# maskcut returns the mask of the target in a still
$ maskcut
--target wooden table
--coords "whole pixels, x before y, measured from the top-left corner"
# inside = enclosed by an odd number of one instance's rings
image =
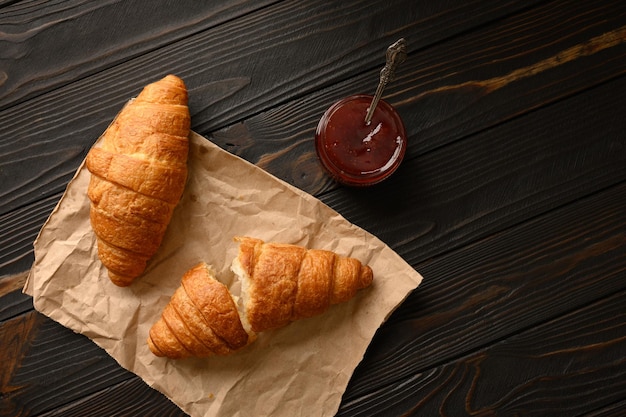
[[[211,141],[313,195],[388,244],[424,277],[423,283],[380,328],[345,392],[338,416],[462,416],[614,416],[626,414],[626,2],[619,0],[495,1],[248,1],[68,1],[64,2],[0,1],[0,410],[1,416],[39,416],[184,415],[174,404],[118,364],[91,341],[39,314],[21,288],[33,259],[33,241],[89,149],[127,99],[137,94],[142,86],[172,72],[182,77],[189,87],[193,129]],[[336,185],[321,171],[312,140],[319,117],[334,100],[355,93],[374,93],[387,46],[403,36],[410,52],[383,96],[401,112],[410,141],[405,161],[391,179],[373,188],[357,189]]]

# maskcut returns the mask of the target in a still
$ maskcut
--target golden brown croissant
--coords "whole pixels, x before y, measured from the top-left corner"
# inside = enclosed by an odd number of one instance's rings
[[[202,357],[216,355],[226,355],[246,345],[251,337],[243,327],[236,304],[227,287],[214,278],[212,270],[204,262],[186,272],[183,277],[180,287],[176,290],[163,312],[161,317],[150,329],[148,341],[149,348],[155,355],[173,358],[182,358],[191,356]]]
[[[284,326],[295,320],[321,314],[331,305],[347,301],[353,297],[357,291],[370,285],[373,279],[372,269],[356,259],[343,257],[329,251],[309,249],[294,245],[274,243],[265,243],[261,240],[248,237],[238,237],[234,239],[239,242],[239,253],[232,263],[231,269],[238,275],[242,285],[241,295],[247,321],[254,333]]]
[[[164,310],[161,317],[151,328],[148,343],[150,349],[156,356],[166,356],[174,359],[190,356],[198,357],[229,354],[255,340],[257,332],[284,326],[295,320],[321,314],[331,305],[346,301],[353,297],[359,289],[367,287],[373,282],[372,269],[353,258],[342,257],[330,251],[310,250],[300,246],[274,243],[267,243],[250,237],[237,237],[236,241],[240,243],[238,256],[234,259],[231,268],[242,282],[241,299],[233,299],[227,287],[213,278],[211,271],[205,264],[200,264],[185,274],[179,287]]]
[[[98,256],[107,269],[112,282],[120,286],[128,285],[145,270],[147,262],[159,248],[175,207],[181,197],[187,177],[188,137],[190,130],[190,117],[187,105],[188,97],[184,81],[173,75],[169,75],[159,81],[147,85],[137,97],[125,107],[104,134],[100,146],[92,148],[86,157],[86,165],[92,175],[88,189],[88,196],[91,201],[90,220],[98,241]]]

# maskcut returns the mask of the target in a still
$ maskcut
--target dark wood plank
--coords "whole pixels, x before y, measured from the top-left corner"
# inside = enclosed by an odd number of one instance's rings
[[[120,367],[115,360],[86,337],[77,334],[35,311],[30,312],[0,323],[0,357],[9,359],[0,368],[2,374],[0,392],[0,416],[26,416],[39,414],[77,400],[134,377],[134,375]]]
[[[32,298],[22,293],[22,289],[25,283],[27,275],[27,271],[16,275],[0,277],[0,323],[6,320],[24,313],[33,309],[33,305]]]
[[[11,382],[15,373],[20,366],[26,354],[26,346],[31,343],[36,331],[34,330],[42,319],[41,315],[31,312],[20,317],[19,319],[13,320],[0,324],[0,350],[2,361],[2,365],[0,369],[0,415],[5,416],[18,415],[19,411],[20,405],[11,401],[11,396],[20,389],[20,386],[15,385]]]
[[[584,417],[621,417],[626,409],[626,399],[603,406],[600,408],[589,413],[584,414]]]
[[[33,301],[31,297],[22,293],[21,288],[8,293],[0,295],[0,324],[4,321],[25,313],[33,309]],[[0,281],[3,285],[6,279],[4,278]]]
[[[547,3],[501,20],[478,31],[472,31],[412,54],[398,70],[396,80],[386,89],[385,98],[397,108],[408,127],[409,145],[407,158],[415,157],[573,95],[626,73],[626,3],[616,1],[580,2],[562,0]],[[288,103],[212,133],[209,138],[220,146],[249,160],[307,192],[318,194],[336,187],[322,171],[314,149],[313,140],[315,128],[320,117],[332,102],[347,95],[370,91],[377,81],[378,67],[345,82]]]
[[[467,416],[508,415],[540,416],[551,415],[578,416],[588,412],[592,415],[605,415],[594,411],[607,405],[622,402],[626,392],[626,322],[626,291],[621,291],[611,297],[605,298],[551,321],[510,337],[500,342],[454,361],[408,376],[370,395],[362,401],[343,404],[339,416],[404,415],[402,416],[441,415]],[[617,410],[606,409],[606,415],[615,414]]]
[[[277,105],[352,77],[370,69],[380,70],[384,62],[385,49],[400,37],[409,38],[408,53],[436,45],[444,40],[537,4],[540,1],[471,1],[447,0],[424,5],[413,1],[395,0],[346,2],[309,2],[303,10],[301,2],[286,2],[279,8],[266,8],[267,14],[256,14],[253,22],[246,22],[245,31],[260,35],[252,49],[237,52],[238,58],[231,63],[239,66],[238,73],[252,74],[250,88],[237,92],[237,95],[207,106],[207,100],[199,95],[202,104],[194,114],[194,127],[201,133],[209,132],[249,117]],[[370,91],[374,91],[377,81],[368,85]],[[260,81],[263,88],[253,85],[255,81]],[[221,48],[231,53],[227,44]],[[305,52],[302,45],[311,45]],[[237,34],[240,28],[232,28]]]
[[[161,417],[188,416],[182,410],[154,389],[150,388],[138,377],[133,378],[115,385],[71,403],[42,414],[38,417],[51,417],[55,416],[72,417],[82,417],[86,416],[95,417],[109,417],[114,415],[133,416],[157,416]]]
[[[16,274],[28,270],[34,261],[33,244],[40,230],[61,197],[63,193],[59,193],[37,201],[29,205],[0,216],[0,223],[4,227],[0,231],[0,284],[3,276]]]
[[[0,8],[6,7],[11,5],[20,1],[21,0],[1,0],[0,3]]]
[[[132,3],[116,0],[98,1],[72,0],[64,2],[24,1],[1,5],[0,22],[0,93],[0,109],[6,108],[69,83],[197,33],[263,8],[276,1],[237,2],[226,0],[203,2],[191,0],[170,0],[152,1],[149,9]]]
[[[366,400],[373,392],[397,381],[428,373],[439,365],[496,343],[517,333],[567,314],[626,288],[626,224],[622,205],[626,199],[626,181],[619,185],[551,212],[465,247],[416,266],[425,278],[422,285],[402,304],[379,330],[362,362],[356,370],[345,397],[346,402]]]
[[[4,137],[0,139],[0,215],[63,190],[89,148],[110,122],[126,100],[135,95],[142,86],[172,71],[184,78],[190,90],[193,129],[204,133],[223,127],[324,86],[331,85],[368,68],[379,68],[386,46],[401,36],[410,37],[412,50],[430,45],[528,6],[529,1],[511,1],[504,3],[494,0],[470,3],[460,0],[436,3],[424,8],[409,0],[329,3],[321,0],[308,2],[304,8],[300,2],[283,2],[185,38],[112,67],[0,111]],[[302,44],[313,45],[305,54],[300,49]],[[242,48],[241,38],[249,39]]]

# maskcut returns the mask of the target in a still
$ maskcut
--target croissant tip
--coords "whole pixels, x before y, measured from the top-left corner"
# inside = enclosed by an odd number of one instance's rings
[[[361,280],[362,288],[365,288],[369,286],[373,281],[373,272],[370,266],[366,265],[362,268],[361,275]]]
[[[169,82],[177,84],[184,86],[185,84],[182,78],[174,74],[169,73],[160,80],[156,82]]]

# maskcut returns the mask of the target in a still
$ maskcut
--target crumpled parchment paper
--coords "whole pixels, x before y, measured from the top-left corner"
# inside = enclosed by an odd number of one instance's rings
[[[97,256],[96,241],[89,222],[89,201],[86,195],[90,174],[82,164],[62,198],[42,229],[34,244],[35,260],[23,291],[33,296],[35,309],[74,331],[85,335],[106,351],[123,367],[133,372],[192,416],[330,416],[336,413],[349,380],[376,331],[389,315],[421,281],[421,276],[399,256],[376,237],[353,224],[312,196],[278,179],[252,164],[221,149],[193,131],[190,136],[189,176],[185,191],[166,233],[162,246],[149,263],[147,271],[129,287],[119,288],[111,283]],[[332,250],[342,255],[354,257],[372,266],[375,282],[349,302],[334,306],[321,316],[295,322],[284,328],[262,333],[254,343],[231,356],[200,359],[171,360],[154,356],[147,347],[146,340],[149,330],[177,287],[184,272],[202,260],[213,266],[220,280],[237,291],[234,277],[229,268],[238,248],[232,238],[237,235],[247,235],[270,241],[298,244],[311,248]]]

